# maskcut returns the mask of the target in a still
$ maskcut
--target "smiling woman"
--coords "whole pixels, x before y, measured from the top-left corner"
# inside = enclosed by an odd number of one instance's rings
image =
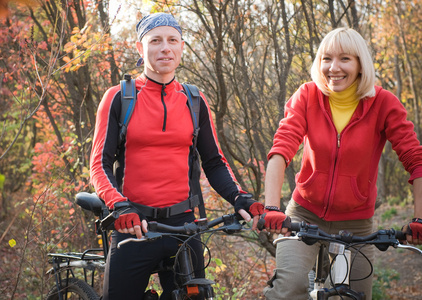
[[[414,184],[415,216],[422,217],[422,148],[414,132],[413,124],[406,120],[407,112],[395,95],[375,85],[375,70],[370,53],[365,41],[359,33],[349,28],[339,28],[328,33],[321,43],[314,61],[311,72],[313,81],[303,84],[289,100],[285,107],[285,117],[281,120],[270,151],[265,183],[265,228],[272,233],[287,233],[288,222],[282,222],[290,217],[293,222],[304,222],[316,225],[333,235],[342,230],[360,236],[369,235],[372,231],[377,188],[378,165],[386,140],[390,141],[404,167],[410,174],[409,182]],[[307,299],[308,272],[312,269],[320,246],[299,245],[292,240],[277,244],[275,275],[265,293],[266,299]],[[353,265],[351,269],[351,278],[364,278],[351,282],[351,289],[365,293],[367,299],[372,299],[372,273],[366,261],[374,259],[373,247],[365,247],[361,253],[352,248]],[[296,186],[284,215],[278,208],[285,169],[292,160],[303,141],[302,167],[296,177]],[[422,222],[415,218],[408,225],[416,233],[407,235],[407,241],[417,244],[422,242],[416,235],[422,233]]]
[[[328,87],[331,91],[336,92],[340,92],[345,90],[353,84],[356,80],[361,71],[361,68],[359,60],[356,56],[345,53],[333,52],[335,53],[326,53],[322,55],[321,62],[321,72],[324,76]]]
[[[325,95],[329,95],[333,90],[327,85],[328,81],[322,69],[322,64],[327,63],[323,58],[326,57],[330,59],[332,55],[336,55],[345,59],[346,60],[355,58],[360,65],[357,67],[351,67],[358,71],[358,76],[356,77],[359,81],[357,92],[356,92],[359,99],[366,97],[371,97],[375,95],[375,91],[374,87],[375,81],[375,70],[374,70],[372,58],[368,49],[366,42],[359,33],[354,30],[342,28],[338,28],[327,34],[321,43],[312,66],[311,71],[312,78],[318,87]],[[353,79],[346,87],[350,86],[354,81]]]

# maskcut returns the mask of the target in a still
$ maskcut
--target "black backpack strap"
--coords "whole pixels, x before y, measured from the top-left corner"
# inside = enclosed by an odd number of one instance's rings
[[[120,81],[121,103],[121,110],[119,122],[119,132],[118,141],[113,168],[113,174],[118,178],[123,175],[118,172],[120,165],[119,161],[121,149],[124,142],[125,142],[128,124],[134,110],[137,97],[136,96],[136,86],[135,79],[132,79],[130,74],[125,74],[124,79]],[[119,178],[117,182],[120,182]]]
[[[132,115],[135,106],[136,100],[136,94],[135,79],[132,79],[129,74],[125,74],[124,79],[120,81],[121,95],[121,111],[119,123],[120,130],[119,134],[118,143],[118,148],[123,143],[126,137],[127,129],[128,124]]]
[[[190,110],[192,121],[194,126],[193,141],[190,156],[190,166],[189,183],[191,190],[191,196],[197,195],[199,199],[199,207],[198,205],[199,213],[201,218],[206,218],[206,212],[199,179],[200,179],[201,169],[198,152],[196,147],[197,145],[197,140],[200,128],[199,126],[199,122],[200,104],[201,102],[199,89],[194,85],[184,83],[182,85],[186,93],[188,99],[187,104]]]
[[[198,88],[194,85],[184,83],[182,85],[188,97],[187,105],[189,107],[194,127],[193,140],[193,148],[196,149],[197,139],[199,131],[199,124],[200,102],[200,93]]]

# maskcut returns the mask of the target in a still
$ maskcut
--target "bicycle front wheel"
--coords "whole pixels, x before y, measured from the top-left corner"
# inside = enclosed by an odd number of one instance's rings
[[[81,300],[96,300],[101,299],[94,290],[89,284],[82,280],[75,278],[69,278],[67,286],[65,280],[63,281],[59,291],[56,284],[52,287],[47,295],[47,300],[57,300],[61,299],[76,300],[76,299]],[[59,292],[62,296],[60,299]]]

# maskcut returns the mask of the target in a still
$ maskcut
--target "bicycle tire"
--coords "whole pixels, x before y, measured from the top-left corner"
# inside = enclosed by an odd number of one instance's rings
[[[60,291],[62,295],[67,294],[67,298],[63,296],[62,299],[66,299],[71,300],[75,299],[84,300],[96,300],[100,299],[99,295],[95,291],[89,284],[84,281],[80,279],[74,278],[69,278],[67,287],[64,279],[60,287]],[[47,295],[46,300],[58,300],[60,299],[56,283],[50,290]]]

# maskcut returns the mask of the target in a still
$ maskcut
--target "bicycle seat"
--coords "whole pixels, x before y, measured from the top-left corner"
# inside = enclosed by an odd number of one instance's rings
[[[104,201],[99,198],[96,193],[93,193],[81,192],[76,195],[76,203],[84,209],[91,211],[96,215],[98,216],[106,207]]]

